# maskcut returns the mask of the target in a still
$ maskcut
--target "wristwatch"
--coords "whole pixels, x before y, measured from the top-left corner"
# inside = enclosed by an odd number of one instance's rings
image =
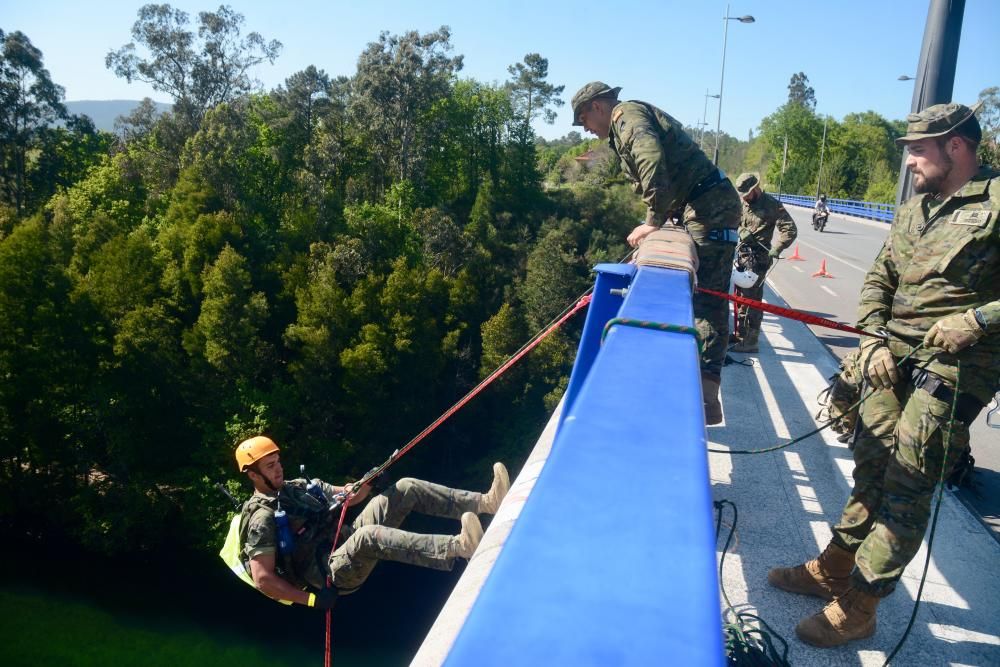
[[[979,325],[984,331],[987,329],[987,324],[984,316],[978,308],[973,310],[974,317],[976,321]]]

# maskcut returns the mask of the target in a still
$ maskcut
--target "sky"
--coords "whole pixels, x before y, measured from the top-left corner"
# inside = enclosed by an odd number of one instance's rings
[[[535,51],[549,60],[549,83],[566,86],[555,124],[536,123],[536,132],[551,140],[574,130],[569,102],[575,91],[592,79],[623,87],[621,99],[640,99],[660,107],[691,127],[706,118],[711,129],[717,124],[717,100],[704,96],[720,92],[724,26],[728,23],[721,117],[721,130],[745,140],[762,119],[786,102],[790,75],[804,71],[815,91],[818,113],[840,119],[848,113],[873,110],[890,119],[903,119],[910,109],[913,81],[898,82],[898,76],[916,74],[929,0],[740,0],[730,3],[728,16],[754,15],[754,24],[724,21],[728,4],[715,0],[576,0],[516,0],[485,2],[470,0],[234,1],[228,4],[245,17],[244,32],[256,31],[285,45],[274,65],[264,63],[254,71],[266,91],[311,64],[334,76],[355,74],[358,55],[385,30],[396,35],[414,29],[426,34],[445,24],[451,28],[454,53],[465,56],[461,76],[488,83],[508,80],[507,67]],[[52,80],[66,89],[66,101],[151,98],[169,103],[170,97],[138,82],[129,84],[104,67],[105,54],[131,41],[131,28],[143,3],[130,1],[0,0],[0,30],[21,31],[41,50]],[[971,104],[983,88],[1000,85],[1000,54],[994,37],[1000,22],[1000,0],[967,0],[952,99]],[[169,4],[190,13],[194,29],[197,12],[218,9],[218,3],[178,1]]]

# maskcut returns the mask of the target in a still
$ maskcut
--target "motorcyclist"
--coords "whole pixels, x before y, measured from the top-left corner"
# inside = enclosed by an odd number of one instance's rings
[[[830,210],[827,204],[827,197],[825,194],[821,194],[814,206],[814,212],[812,216],[813,224],[814,228],[818,229],[824,226],[830,214]]]

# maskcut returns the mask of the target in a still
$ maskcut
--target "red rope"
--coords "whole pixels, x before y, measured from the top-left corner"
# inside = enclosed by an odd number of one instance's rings
[[[534,348],[551,333],[558,328],[579,311],[590,303],[592,296],[588,294],[583,297],[565,314],[547,328],[533,340],[495,370],[471,390],[467,394],[405,445],[388,463],[382,470],[386,469],[411,449],[490,384]]]
[[[325,616],[325,624],[326,628],[325,641],[324,667],[331,667],[332,660],[331,651],[331,642],[332,610],[327,608]],[[331,555],[336,548],[341,529],[345,518],[347,509],[349,505],[349,497],[344,500],[338,522],[337,528],[332,541]],[[327,578],[327,586],[328,588],[333,584],[329,576]]]
[[[848,332],[860,335],[881,338],[885,337],[879,334],[869,332],[825,318],[797,310],[774,305],[737,295],[717,291],[697,286],[697,291],[728,300],[740,305],[744,305],[809,324]]]
[[[478,384],[462,398],[399,450],[394,453],[382,466],[364,477],[369,479],[382,473],[479,393],[544,340],[549,335],[582,309],[589,305],[592,297],[587,293],[570,309],[545,329]],[[331,667],[331,609],[326,611],[326,633],[324,667]],[[331,550],[331,556],[335,548],[353,492],[348,492],[343,502],[341,513]],[[328,577],[327,582],[328,587],[332,583]]]

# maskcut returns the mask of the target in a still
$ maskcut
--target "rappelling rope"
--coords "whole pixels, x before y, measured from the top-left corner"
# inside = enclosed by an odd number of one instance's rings
[[[361,487],[385,471],[451,416],[538,345],[548,336],[590,303],[593,287],[590,287],[544,326],[519,349],[464,396],[401,448],[397,450],[383,463],[365,474],[361,480],[345,487],[340,516],[336,531],[333,536],[330,555],[335,551],[341,530],[350,501]],[[332,612],[328,609],[326,613],[326,626],[324,660],[324,667],[331,667]],[[327,586],[333,584],[328,577]]]
[[[718,291],[706,288],[696,287],[697,291],[730,301],[739,305],[746,305],[753,308],[805,323],[839,330],[865,336],[880,338],[885,338],[885,334],[867,331],[812,314],[797,310],[772,304],[738,295]]]
[[[707,451],[714,453],[727,454],[756,454],[777,451],[798,443],[811,437],[828,428],[839,420],[836,418],[832,418],[809,432],[793,439],[789,442],[765,448],[752,450],[721,450],[709,448]],[[873,389],[845,410],[844,414],[848,414],[857,409],[877,391]],[[906,362],[919,350],[923,348],[924,344],[920,343],[896,363],[900,367]]]

